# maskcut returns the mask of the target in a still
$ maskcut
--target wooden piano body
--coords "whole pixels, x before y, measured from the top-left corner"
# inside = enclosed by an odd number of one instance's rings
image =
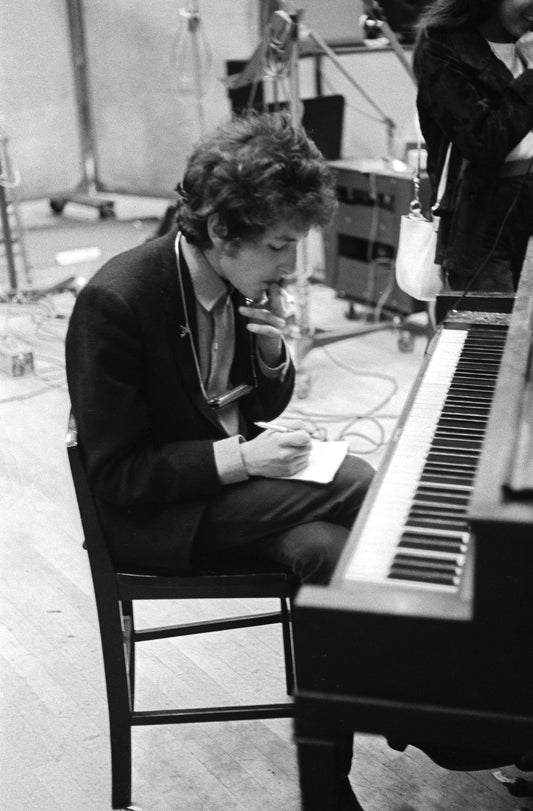
[[[438,331],[405,408],[385,458],[357,520],[332,582],[326,587],[304,586],[297,597],[294,618],[297,681],[295,733],[298,744],[304,811],[337,809],[334,781],[335,743],[340,731],[370,732],[407,742],[422,742],[491,751],[532,749],[533,741],[533,248],[530,244],[511,315],[490,313],[452,313]],[[410,475],[404,454],[424,431],[413,418],[432,373],[436,379],[447,362],[435,358],[447,340],[471,321],[476,329],[485,320],[497,332],[504,328],[501,362],[497,368],[479,454],[465,508],[468,542],[460,548],[458,568],[449,569],[449,555],[443,555],[444,569],[437,558],[437,578],[432,575],[436,555],[430,551],[429,562],[416,559],[413,578],[408,567],[410,550],[378,551],[378,575],[371,557],[367,565],[364,550],[388,534],[387,523],[397,524],[397,509],[390,494]],[[434,549],[441,549],[438,526],[446,526],[446,518],[430,516],[428,530],[418,528],[420,510],[414,512],[414,530],[397,529],[398,541],[426,533]],[[482,328],[481,355],[490,354],[490,339],[485,354]],[[454,488],[443,487],[445,501]],[[468,405],[467,423],[476,408]],[[453,473],[443,479],[453,483]],[[435,449],[424,451],[429,459]],[[381,557],[388,557],[385,569]]]

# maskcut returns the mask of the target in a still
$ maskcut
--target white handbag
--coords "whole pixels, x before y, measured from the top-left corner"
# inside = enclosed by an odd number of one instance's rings
[[[435,263],[439,218],[433,215],[429,220],[423,215],[419,198],[420,168],[420,144],[419,142],[417,174],[414,179],[415,189],[415,197],[411,203],[409,214],[401,216],[399,239],[395,262],[396,282],[401,289],[413,298],[423,301],[433,301],[438,293],[442,292],[444,283],[441,266]],[[445,189],[451,150],[450,143],[447,153],[438,189],[436,202],[431,212],[437,209]]]

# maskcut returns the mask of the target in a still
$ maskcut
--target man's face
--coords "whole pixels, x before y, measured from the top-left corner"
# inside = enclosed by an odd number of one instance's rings
[[[501,24],[507,33],[513,38],[518,38],[533,28],[533,0],[502,0],[498,12],[498,16]]]
[[[224,244],[216,251],[218,268],[221,276],[248,299],[258,299],[269,286],[294,273],[296,260],[296,246],[299,240],[306,236],[308,230],[288,223],[282,223],[267,231],[260,239],[254,242],[243,242],[240,247]]]

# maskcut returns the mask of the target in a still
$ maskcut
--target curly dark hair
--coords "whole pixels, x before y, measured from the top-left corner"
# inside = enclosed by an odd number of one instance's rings
[[[302,127],[292,125],[288,113],[261,113],[249,112],[221,125],[210,135],[201,139],[189,159],[183,180],[178,186],[177,223],[187,240],[202,247],[210,245],[207,227],[208,218],[216,213],[221,236],[228,242],[254,242],[268,230],[284,220],[306,228],[327,225],[337,205],[332,174],[324,157]]]

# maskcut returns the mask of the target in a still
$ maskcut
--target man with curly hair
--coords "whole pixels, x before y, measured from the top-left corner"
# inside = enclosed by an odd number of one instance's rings
[[[294,272],[296,245],[312,227],[327,224],[336,206],[333,183],[326,161],[302,128],[293,126],[287,114],[249,114],[220,126],[195,147],[178,188],[177,226],[168,233],[113,258],[102,267],[79,294],[70,321],[66,344],[67,371],[70,397],[90,481],[115,564],[166,573],[245,555],[283,563],[304,582],[327,583],[367,490],[374,470],[363,460],[348,455],[330,485],[285,479],[306,466],[311,446],[310,434],[301,427],[284,433],[259,429],[255,422],[275,419],[287,406],[294,388],[294,367],[284,342],[283,277]]]

